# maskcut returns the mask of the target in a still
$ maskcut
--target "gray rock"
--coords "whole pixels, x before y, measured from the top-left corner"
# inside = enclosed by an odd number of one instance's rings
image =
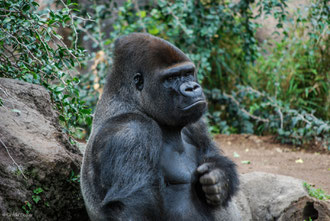
[[[0,97],[4,104],[0,108],[0,220],[82,220],[87,217],[80,192],[79,183],[70,179],[79,173],[82,157],[81,153],[75,146],[71,145],[66,135],[62,133],[61,129],[58,122],[58,116],[54,110],[48,93],[43,87],[15,80],[0,78]],[[38,188],[42,189],[41,193],[37,193]]]
[[[309,197],[308,193],[303,185],[303,181],[292,177],[260,172],[253,172],[251,173],[241,175],[241,190],[242,194],[237,200],[241,202],[247,200],[252,216],[252,220],[265,221],[276,220],[281,221],[308,220],[310,216],[315,220],[330,221],[330,204],[326,201],[320,201],[314,198]],[[245,212],[246,208],[243,209],[241,213]],[[247,219],[242,220],[251,220],[248,216]]]

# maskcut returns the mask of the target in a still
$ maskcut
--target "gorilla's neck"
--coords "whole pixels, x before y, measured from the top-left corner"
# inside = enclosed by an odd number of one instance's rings
[[[182,132],[182,127],[177,127],[179,128],[174,127],[170,127],[162,126],[161,129],[162,129],[163,139],[165,144],[170,144],[175,150],[176,151],[180,153],[183,152],[184,148],[183,149]]]

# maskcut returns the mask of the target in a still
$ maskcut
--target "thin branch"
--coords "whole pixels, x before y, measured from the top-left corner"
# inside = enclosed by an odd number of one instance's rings
[[[0,11],[7,12],[10,14],[11,13],[21,13],[18,11],[9,10],[1,8]],[[7,16],[8,16],[8,15],[7,14]]]
[[[77,50],[78,34],[76,28],[74,24],[74,20],[70,9],[68,7],[63,1],[64,0],[61,0],[61,1],[64,6],[68,11],[71,21],[72,28],[75,34],[75,39],[74,44],[75,50]]]
[[[9,96],[9,95],[4,89],[0,87],[0,89],[8,98]]]
[[[0,143],[2,144],[6,151],[8,155],[16,166],[21,173],[24,178],[27,179],[27,178],[24,174],[21,168],[16,162],[11,155],[8,149],[8,148],[1,139],[0,137]]]
[[[53,37],[54,35],[55,37],[69,53],[78,63],[80,63],[78,59],[71,51],[67,46],[57,35],[53,34],[52,33]]]
[[[78,59],[71,51],[67,46],[57,35],[58,34],[51,33],[49,33],[57,39],[60,43],[75,60],[80,64],[79,60]],[[40,26],[47,30],[48,27],[44,25],[39,24],[41,25]],[[55,43],[53,44],[57,44],[55,40],[54,42],[54,39],[51,40]]]
[[[19,41],[16,37],[9,33],[10,32],[5,31],[5,33],[14,38],[18,44],[22,46],[27,49],[30,55],[42,65],[43,63],[37,58],[36,58],[27,46]]]
[[[303,121],[308,124],[312,124],[312,122],[308,121],[302,114],[296,113],[301,119]],[[311,114],[310,116],[312,116]],[[309,114],[308,113],[308,115],[309,115]]]
[[[82,31],[88,35],[88,36],[94,43],[99,44],[101,43],[94,37],[90,34],[88,30],[84,28],[80,25],[78,23],[78,29]]]
[[[15,56],[14,51],[9,50],[7,47],[3,46],[3,48],[12,56],[9,57],[5,55],[7,54],[3,53],[3,55],[9,60],[7,61],[11,62],[11,59],[9,58],[13,58],[14,62],[17,63],[16,54]]]
[[[278,106],[277,111],[279,114],[281,123],[280,121],[280,128],[283,129],[283,115],[281,111],[281,107],[280,109]]]
[[[279,115],[280,119],[280,125],[281,129],[283,129],[284,121],[283,115],[282,112],[282,108],[278,105],[277,104],[272,98],[265,94],[261,92],[250,87],[245,87],[244,89],[240,90],[237,94],[241,92],[242,91],[250,91],[254,93],[259,95],[260,96],[265,97],[270,101],[270,105],[278,109],[276,109],[276,110]]]
[[[73,18],[78,19],[84,21],[84,22],[89,21],[95,22],[95,20],[87,18],[79,17],[81,16],[72,15]]]
[[[51,56],[47,47],[45,43],[40,36],[41,36],[39,32],[38,31],[37,29],[36,32],[38,35],[40,41],[44,47],[47,53],[48,57],[52,57]]]
[[[239,109],[240,110],[247,115],[253,119],[258,120],[256,121],[261,121],[265,123],[269,123],[269,120],[267,119],[261,118],[257,116],[251,114],[243,108],[240,108],[240,103],[232,96],[225,93],[223,93],[223,95],[229,98],[236,104]]]

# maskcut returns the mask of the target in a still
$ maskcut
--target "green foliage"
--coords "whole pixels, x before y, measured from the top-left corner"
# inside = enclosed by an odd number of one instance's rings
[[[75,174],[74,171],[71,171],[70,177],[68,181],[68,182],[73,183],[77,183],[75,182],[79,183],[80,181],[80,174]]]
[[[37,188],[32,191],[36,194],[39,194],[43,192],[43,189],[40,187]]]
[[[92,55],[83,62],[87,72],[82,78],[81,91],[84,98],[90,106],[95,106],[97,99],[102,92],[105,76],[112,64],[111,55],[111,49],[115,39],[124,34],[135,32],[146,32],[163,38],[171,42],[187,53],[190,58],[194,61],[198,69],[198,78],[205,88],[213,88],[217,87],[229,89],[238,83],[243,82],[246,76],[241,74],[245,67],[258,56],[256,41],[254,35],[256,25],[250,21],[252,17],[248,1],[243,1],[237,5],[229,1],[180,1],[172,2],[160,0],[153,5],[138,6],[137,1],[128,1],[118,8],[114,22],[112,12],[116,6],[110,2],[102,4],[90,0],[88,9],[82,5],[81,16],[90,15],[93,21],[82,21],[78,26],[78,31],[84,35],[82,40],[91,42]],[[111,28],[104,27],[110,20],[113,24]],[[110,33],[104,31],[113,28]]]
[[[43,189],[40,187],[37,188],[33,190],[34,195],[32,195],[33,202],[34,201],[36,204],[41,200],[40,193],[44,192],[43,191]]]
[[[328,120],[330,116],[329,105],[329,94],[330,86],[329,82],[330,66],[330,52],[328,49],[330,45],[329,28],[330,21],[329,6],[326,5],[326,1],[314,1],[309,7],[302,11],[298,8],[294,14],[294,18],[288,19],[281,19],[285,26],[280,30],[284,35],[280,42],[271,41],[271,46],[265,46],[266,50],[248,69],[249,84],[258,90],[266,91],[273,96],[282,101],[290,105],[291,108],[304,110],[310,113],[313,112],[318,117]]]
[[[78,87],[79,79],[75,77],[73,71],[75,66],[84,55],[84,50],[77,46],[77,34],[74,34],[73,44],[71,48],[65,44],[65,40],[56,30],[67,28],[74,28],[74,12],[68,7],[74,7],[77,5],[68,1],[68,5],[62,4],[59,10],[38,10],[39,4],[32,0],[10,0],[8,1],[0,1],[0,77],[13,78],[36,84],[42,85],[49,90],[56,107],[60,114],[59,118],[69,133],[81,121],[91,122],[90,116],[91,110],[86,107],[85,102],[80,99]]]
[[[326,194],[324,190],[317,188],[319,189],[314,188],[309,184],[305,182],[303,184],[304,186],[307,190],[310,196],[316,198],[320,200],[330,200],[330,195]]]
[[[249,5],[248,1],[241,1],[238,5],[228,1],[175,1],[175,3],[169,1],[159,0],[157,5],[151,9],[147,6],[142,9],[138,9],[135,2],[127,1],[123,6],[119,8],[118,16],[114,24],[114,30],[111,37],[134,32],[142,32],[144,31],[163,38],[173,43],[186,53],[195,63],[198,68],[198,77],[205,87],[211,88],[216,87],[229,87],[243,80],[244,76],[240,75],[241,71],[248,62],[256,60],[256,41],[253,35],[255,26],[250,20],[252,15],[248,7]]]
[[[0,16],[5,18],[0,21],[0,76],[22,79],[26,81],[43,85],[49,90],[60,114],[60,119],[69,130],[79,138],[86,138],[90,130],[91,120],[89,107],[95,107],[98,98],[101,94],[105,79],[112,64],[112,49],[115,38],[133,32],[146,32],[164,38],[179,47],[193,60],[198,70],[198,80],[202,83],[209,102],[209,112],[207,116],[211,133],[240,133],[275,134],[282,142],[302,145],[316,140],[329,148],[329,72],[330,68],[329,43],[329,7],[326,0],[312,1],[308,7],[302,10],[298,9],[292,17],[287,11],[286,0],[272,0],[260,1],[242,0],[236,3],[228,0],[174,1],[159,0],[141,5],[138,0],[128,0],[119,6],[113,1],[99,1],[91,0],[79,5],[68,1],[66,6],[61,0],[57,10],[35,11],[39,5],[33,1],[12,0],[0,3]],[[257,29],[262,26],[255,20],[262,16],[274,16],[277,20],[277,28],[273,34],[278,35],[280,40],[258,43],[255,36]],[[63,39],[56,31],[68,27],[71,31],[71,37]],[[80,61],[81,75],[79,79],[71,72]],[[83,44],[89,51],[88,56],[84,56],[84,51],[77,44]],[[68,41],[72,44],[69,48],[64,42]]]
[[[30,214],[31,210],[32,210],[32,206],[30,202],[29,201],[25,201],[25,203],[22,207],[22,208],[26,214]]]
[[[93,41],[92,48],[96,52],[83,63],[88,64],[95,63],[83,79],[82,87],[87,103],[95,105],[101,90],[108,67],[111,67],[111,48],[115,39],[121,35],[133,32],[147,32],[165,39],[176,45],[185,52],[195,63],[198,69],[198,79],[203,85],[209,101],[209,112],[207,116],[211,133],[237,133],[276,134],[282,142],[300,145],[308,143],[316,139],[325,145],[329,145],[329,93],[329,56],[329,8],[324,1],[315,1],[305,10],[309,13],[302,13],[298,9],[294,17],[288,16],[286,0],[275,0],[259,1],[255,5],[252,1],[242,0],[236,4],[231,1],[170,1],[158,0],[156,4],[139,6],[137,1],[127,1],[121,6],[117,8],[117,13],[110,33],[104,33],[105,28],[101,25],[113,18],[113,12],[116,5],[109,2],[105,4],[98,4],[91,2],[88,12],[95,21],[88,21],[83,28],[77,28],[85,35],[83,39]],[[268,49],[263,51],[255,38],[255,31],[261,26],[254,20],[262,15],[267,16],[273,15],[277,20],[277,29],[274,34],[282,35],[282,40],[275,42],[270,46],[265,46],[270,42],[265,42],[263,48]],[[250,8],[256,8],[258,13],[254,16]],[[82,10],[82,16],[87,12]]]
[[[304,110],[300,111],[290,108],[289,105],[271,96],[264,92],[260,92],[248,86],[238,86],[229,94],[222,92],[218,89],[208,90],[205,91],[209,98],[209,102],[211,103],[208,117],[210,125],[219,125],[221,129],[220,132],[225,134],[234,133],[251,133],[262,134],[266,132],[278,135],[278,139],[283,143],[289,143],[299,145],[308,144],[313,141],[317,141],[326,146],[330,144],[330,135],[329,137],[330,127],[329,122],[320,120],[312,114],[308,113]]]

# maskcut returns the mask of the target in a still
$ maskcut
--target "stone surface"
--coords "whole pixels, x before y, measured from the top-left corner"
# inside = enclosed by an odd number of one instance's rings
[[[79,183],[72,178],[79,174],[82,156],[77,147],[71,145],[66,135],[62,133],[58,121],[57,115],[53,108],[49,94],[43,87],[15,80],[0,78],[0,98],[4,104],[0,108],[0,220],[83,220],[87,217],[80,192]],[[38,190],[43,190],[39,194]]]
[[[326,201],[320,201],[314,198],[309,197],[307,192],[303,185],[303,181],[292,177],[260,172],[251,172],[253,173],[248,173],[241,176],[241,189],[243,197],[244,199],[244,195],[248,202],[252,216],[252,220],[269,221],[277,220],[281,221],[290,220],[308,220],[310,216],[313,220],[328,221],[330,220],[330,204]]]

